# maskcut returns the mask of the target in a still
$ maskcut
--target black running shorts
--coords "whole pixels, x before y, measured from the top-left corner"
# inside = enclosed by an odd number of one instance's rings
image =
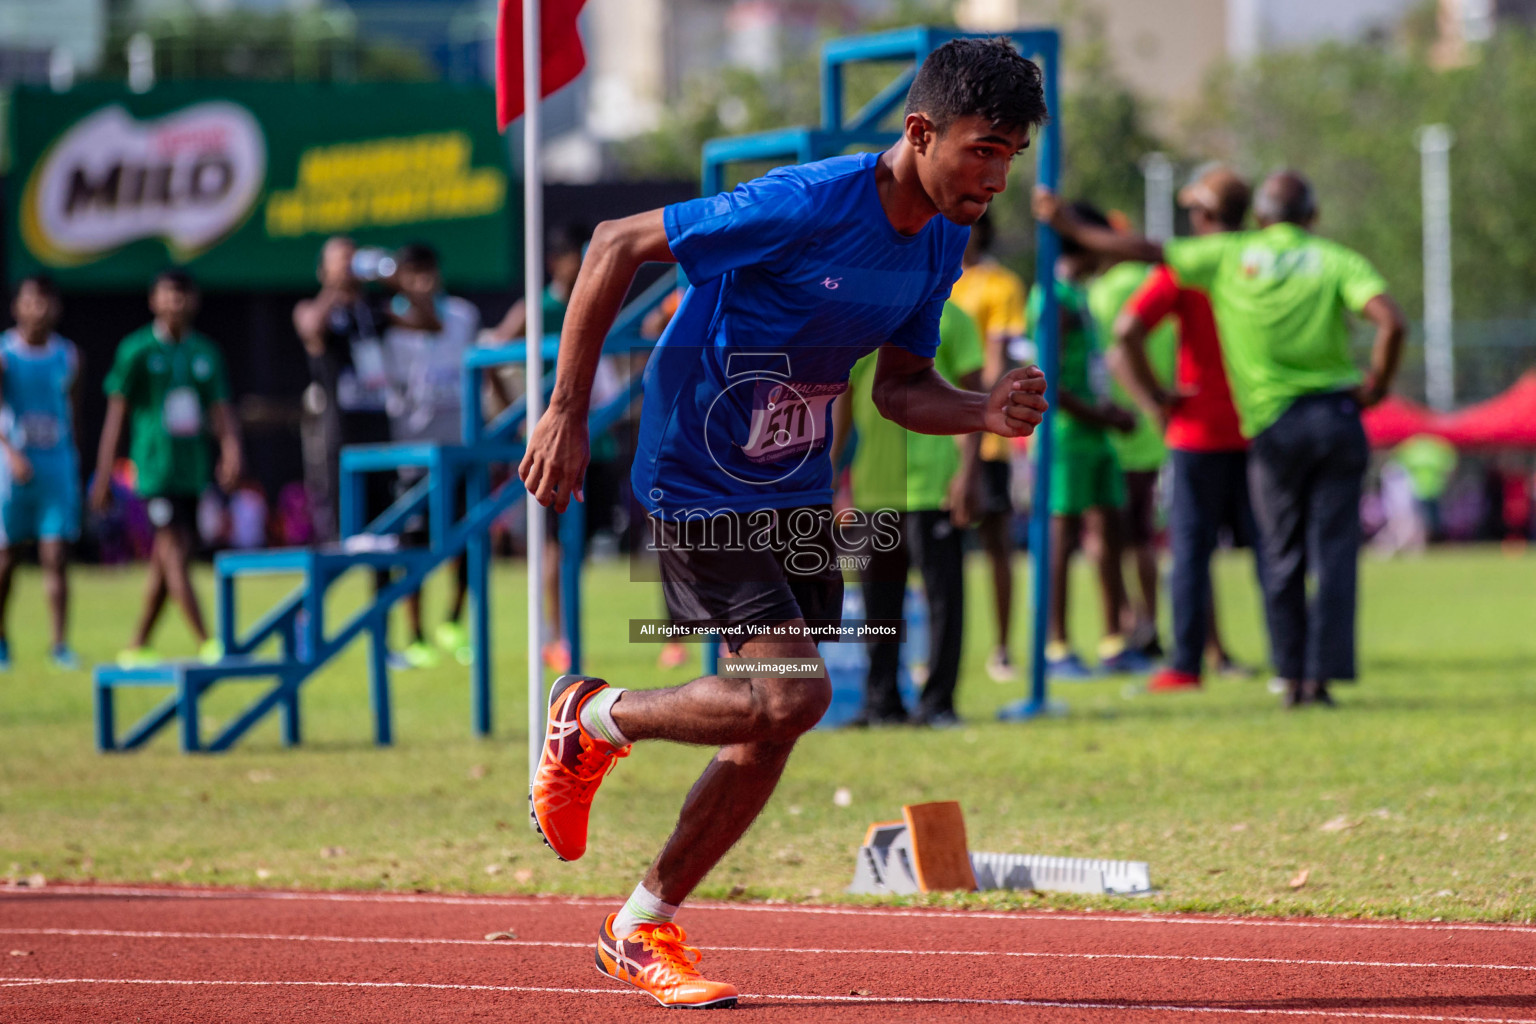
[[[717,629],[745,626],[745,631],[726,636],[727,648],[735,655],[755,631],[801,618],[811,627],[840,626],[844,584],[834,540],[830,505],[808,507],[725,514],[705,519],[674,520],[650,516],[651,540],[657,551],[664,597],[673,623]]]

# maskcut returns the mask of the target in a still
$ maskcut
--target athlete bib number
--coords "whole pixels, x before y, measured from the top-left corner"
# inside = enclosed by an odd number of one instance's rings
[[[189,437],[198,436],[202,430],[202,406],[196,390],[190,387],[175,387],[166,393],[163,405],[163,424],[166,431],[173,437]]]
[[[44,412],[28,412],[19,417],[17,446],[25,449],[48,450],[57,446],[61,439],[61,427],[58,417]]]
[[[825,383],[785,382],[766,380],[756,383],[748,440],[742,447],[743,454],[750,462],[761,464],[774,463],[801,456],[825,444],[828,405],[848,387],[847,382]]]

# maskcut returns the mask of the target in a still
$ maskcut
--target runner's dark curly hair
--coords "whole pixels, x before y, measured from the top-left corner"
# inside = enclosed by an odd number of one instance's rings
[[[1049,120],[1039,66],[1022,56],[1009,41],[1001,37],[988,39],[953,39],[932,52],[922,64],[909,91],[904,113],[921,113],[928,117],[942,134],[956,119],[979,114],[999,129],[1037,128]]]

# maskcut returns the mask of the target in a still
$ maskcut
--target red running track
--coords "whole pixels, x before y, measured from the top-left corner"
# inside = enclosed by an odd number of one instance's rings
[[[1536,1024],[1536,927],[1119,914],[966,912],[690,903],[680,921],[705,953],[705,971],[742,989],[740,1012],[753,1021],[1025,1020],[1049,1023],[1435,1021]],[[627,1020],[664,1013],[649,997],[605,979],[594,969],[592,947],[598,925],[615,900],[506,898],[68,886],[0,893],[0,970],[0,1022],[296,1022],[314,1024]],[[485,935],[504,930],[517,938],[492,942]]]

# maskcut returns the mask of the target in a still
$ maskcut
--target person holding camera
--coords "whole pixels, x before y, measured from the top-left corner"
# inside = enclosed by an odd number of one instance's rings
[[[395,271],[393,258],[371,249],[359,249],[352,239],[336,235],[323,243],[316,273],[322,288],[315,297],[297,302],[293,312],[293,324],[308,358],[311,380],[303,395],[301,427],[305,480],[316,541],[327,542],[339,539],[339,456],[342,445],[384,442],[390,440],[389,423],[385,410],[386,383],[381,340],[384,318],[364,293],[364,278],[387,277]],[[388,504],[388,482],[375,475],[370,478],[368,509],[374,515]]]

